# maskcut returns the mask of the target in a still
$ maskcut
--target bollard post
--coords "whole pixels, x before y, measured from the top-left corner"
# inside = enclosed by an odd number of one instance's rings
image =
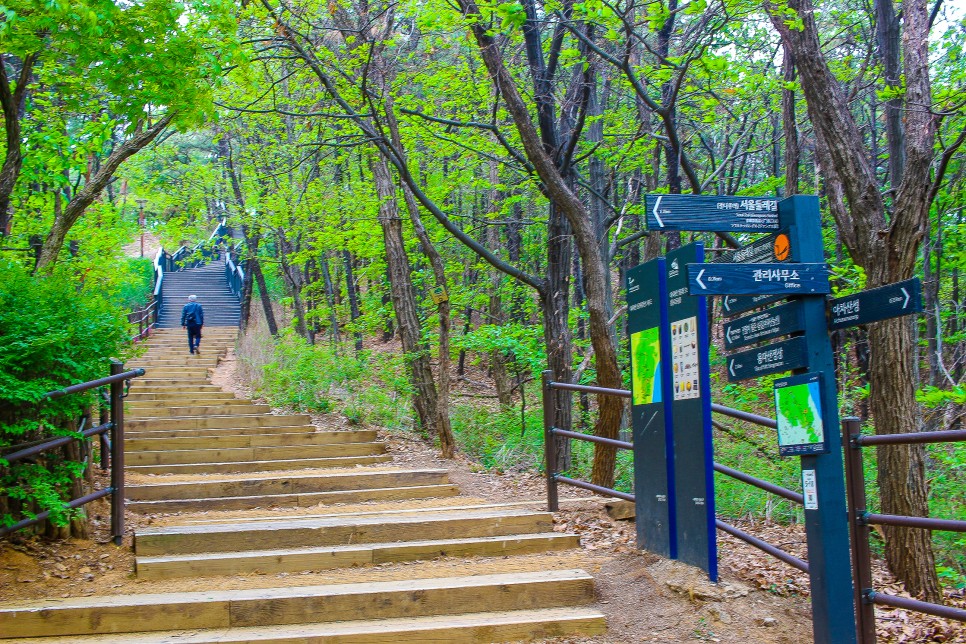
[[[557,460],[556,447],[557,443],[553,434],[553,422],[555,409],[554,400],[554,392],[551,386],[553,373],[549,370],[544,370],[542,374],[543,416],[544,436],[548,510],[555,513],[559,508],[558,491],[556,477]]]
[[[111,481],[112,495],[111,524],[112,534],[115,545],[121,545],[124,533],[124,442],[123,421],[124,417],[123,400],[124,381],[117,381],[110,384],[110,410],[112,426],[111,431]],[[124,366],[120,361],[112,360],[110,370],[111,375],[123,374]]]
[[[850,534],[852,546],[853,590],[856,614],[857,635],[859,644],[876,644],[876,632],[874,606],[868,598],[868,594],[872,587],[871,551],[869,538],[870,528],[862,519],[867,507],[862,447],[854,440],[861,434],[861,420],[854,417],[846,417],[842,423],[842,445],[843,443]]]

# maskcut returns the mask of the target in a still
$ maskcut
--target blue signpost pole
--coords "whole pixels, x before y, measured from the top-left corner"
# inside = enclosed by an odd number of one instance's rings
[[[821,394],[822,418],[829,449],[827,453],[800,457],[803,479],[815,494],[815,503],[805,509],[805,522],[813,615],[813,633],[815,644],[852,644],[856,642],[856,631],[852,589],[849,533],[841,443],[838,436],[840,430],[833,356],[828,334],[825,299],[824,295],[802,295],[801,300],[808,369],[799,369],[795,373],[823,373]],[[799,262],[823,262],[824,254],[818,198],[813,196],[794,196],[779,202],[779,220],[783,229],[788,228]]]

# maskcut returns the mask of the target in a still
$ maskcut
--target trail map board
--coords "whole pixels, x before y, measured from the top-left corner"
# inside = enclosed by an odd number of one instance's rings
[[[673,442],[665,412],[665,396],[671,379],[668,356],[670,352],[662,328],[667,326],[666,270],[664,258],[659,258],[627,270],[628,332],[630,336],[632,395],[631,401],[634,453],[634,480],[637,517],[636,525],[638,545],[664,557],[676,558],[674,514],[673,466]]]

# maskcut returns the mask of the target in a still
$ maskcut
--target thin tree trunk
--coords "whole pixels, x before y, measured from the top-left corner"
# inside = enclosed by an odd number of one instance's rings
[[[354,276],[352,255],[348,249],[342,249],[342,255],[345,272],[347,288],[347,294],[350,306],[350,319],[353,323],[361,317],[358,294],[358,287],[356,284]],[[362,333],[357,330],[353,332],[354,340],[354,347],[357,352],[363,350],[363,340]]]
[[[274,314],[272,303],[261,267],[260,263],[257,257],[252,257],[249,268],[258,287],[263,310],[270,335],[276,338],[279,334],[278,326]]]
[[[381,156],[371,160],[374,183],[379,200],[379,222],[382,229],[393,305],[411,384],[413,388],[413,401],[420,427],[430,435],[437,435],[438,412],[437,407],[438,397],[427,351],[421,340],[421,325],[418,317],[416,299],[411,277],[411,268],[402,231],[402,221],[399,214],[395,187],[386,160]]]
[[[785,144],[784,164],[785,168],[785,179],[784,196],[789,197],[799,193],[800,162],[801,153],[799,139],[795,106],[795,92],[787,87],[782,89],[782,122]],[[795,78],[795,69],[793,57],[788,48],[783,46],[784,55],[783,62],[783,79],[786,84],[794,82]]]

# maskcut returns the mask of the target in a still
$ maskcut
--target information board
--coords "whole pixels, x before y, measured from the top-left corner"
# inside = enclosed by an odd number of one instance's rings
[[[823,420],[823,407],[821,401],[822,373],[808,373],[777,380],[774,386],[779,452],[781,456],[798,456],[829,452],[828,439]]]
[[[674,490],[668,483],[673,480],[673,443],[665,412],[665,400],[670,380],[669,359],[664,359],[671,354],[662,329],[667,327],[667,296],[665,259],[659,258],[630,269],[627,273],[628,332],[630,336],[632,409],[636,511],[639,518],[636,522],[638,546],[671,559],[676,557],[674,514]]]
[[[645,200],[647,227],[653,230],[723,231],[738,232],[768,232],[778,230],[777,198],[771,197],[746,197],[666,194],[662,195],[647,195]]]
[[[688,283],[684,265],[703,261],[703,244],[690,244],[668,253],[666,257],[671,370],[672,382],[669,415],[673,434],[675,511],[677,558],[706,571],[712,581],[717,581],[717,562],[710,388],[709,339],[705,298],[688,295]]]
[[[759,263],[782,262],[797,262],[797,255],[791,245],[789,231],[786,230],[766,235],[737,249],[721,252],[711,263]]]

